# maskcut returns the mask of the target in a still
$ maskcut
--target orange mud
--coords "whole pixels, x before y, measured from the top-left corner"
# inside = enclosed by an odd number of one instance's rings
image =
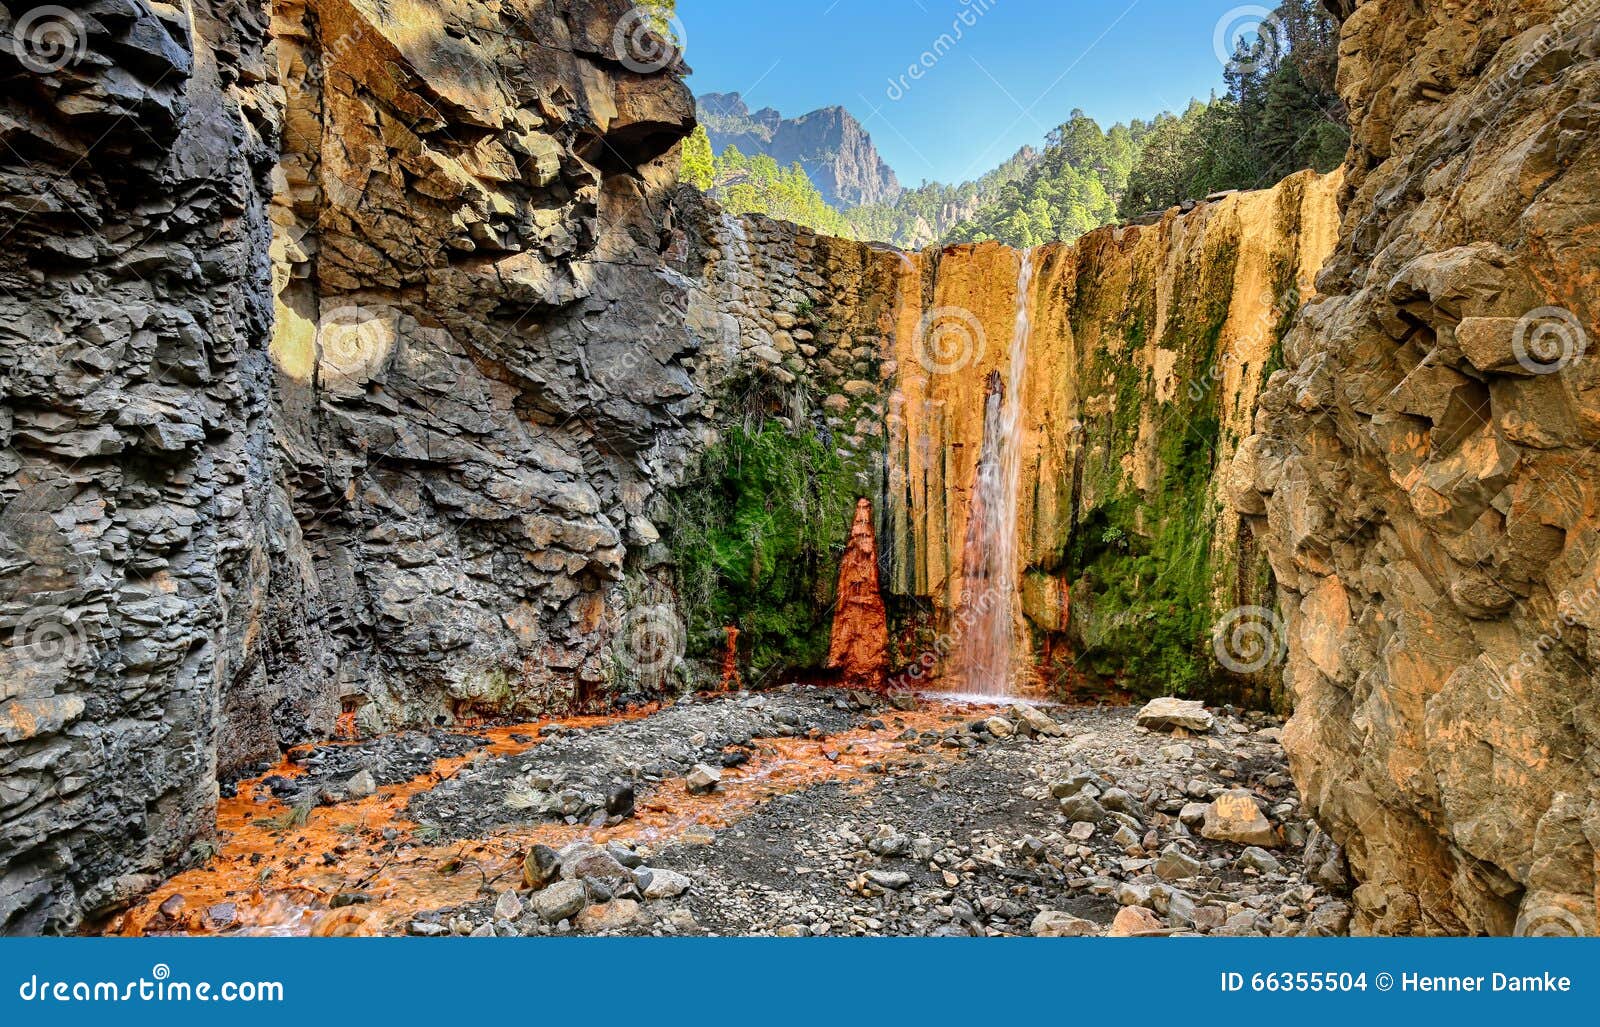
[[[535,843],[560,847],[577,840],[627,841],[659,847],[684,838],[694,829],[716,830],[730,825],[773,797],[836,781],[870,789],[869,763],[887,768],[953,759],[949,750],[909,755],[895,738],[907,728],[936,731],[971,718],[978,707],[934,703],[912,712],[885,711],[883,730],[860,729],[824,738],[761,739],[748,765],[724,771],[720,790],[708,795],[690,795],[680,779],[669,779],[639,795],[634,816],[611,828],[553,822],[505,827],[488,837],[441,843],[419,836],[419,826],[406,818],[407,803],[477,760],[523,753],[540,742],[517,742],[513,735],[534,736],[548,723],[590,728],[648,716],[654,709],[612,716],[572,717],[477,731],[491,743],[465,756],[440,760],[430,772],[361,800],[311,809],[303,824],[293,824],[293,810],[279,799],[255,800],[263,779],[274,775],[298,776],[303,769],[287,760],[260,777],[239,784],[236,797],[220,801],[218,812],[219,851],[205,866],[176,875],[136,907],[111,921],[104,932],[114,935],[239,933],[296,936],[376,935],[398,933],[419,913],[467,904],[521,884],[521,861]],[[399,833],[392,841],[382,837],[385,828]]]

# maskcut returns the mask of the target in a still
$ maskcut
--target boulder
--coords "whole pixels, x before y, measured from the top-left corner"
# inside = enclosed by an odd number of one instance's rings
[[[721,770],[702,763],[694,766],[685,779],[687,790],[692,794],[707,794],[717,789],[721,780],[722,774]]]
[[[1213,715],[1207,711],[1202,702],[1168,697],[1153,700],[1141,709],[1135,719],[1139,726],[1158,731],[1171,731],[1180,729],[1197,733],[1211,732],[1215,722]]]
[[[1118,911],[1105,937],[1134,937],[1166,932],[1166,927],[1154,912],[1141,906],[1133,905],[1126,905]]]
[[[550,885],[532,896],[531,905],[534,912],[547,923],[555,923],[573,918],[588,905],[588,895],[586,887],[581,881],[563,880]]]
[[[1059,911],[1043,910],[1032,921],[1030,931],[1034,936],[1045,938],[1078,937],[1091,937],[1100,935],[1101,927],[1094,922]]]
[[[1275,848],[1281,845],[1281,838],[1263,812],[1254,794],[1246,789],[1235,789],[1223,793],[1207,807],[1201,829],[1202,836],[1209,839],[1265,848]]]

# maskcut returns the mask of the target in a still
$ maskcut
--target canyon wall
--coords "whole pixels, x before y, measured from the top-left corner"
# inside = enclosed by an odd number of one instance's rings
[[[1335,241],[1339,177],[1305,173],[1269,190],[1227,197],[1145,227],[1110,229],[1032,253],[1032,276],[1020,283],[1021,253],[992,243],[909,254],[831,239],[756,218],[744,223],[704,216],[712,246],[701,301],[729,322],[721,328],[742,367],[736,413],[778,417],[785,433],[810,435],[840,455],[843,473],[822,480],[818,511],[834,545],[843,539],[856,494],[874,499],[884,585],[894,607],[900,684],[923,688],[947,669],[974,586],[963,579],[969,511],[984,435],[986,397],[991,378],[1009,380],[1019,311],[1027,324],[1019,433],[1021,468],[1015,581],[1019,583],[1017,642],[1035,652],[1032,686],[1061,693],[1091,687],[1161,695],[1177,690],[1270,703],[1281,651],[1239,649],[1229,611],[1271,605],[1266,567],[1251,530],[1225,499],[1224,479],[1241,441],[1250,434],[1257,392],[1278,359],[1278,342]],[[833,562],[803,589],[831,601]],[[1224,665],[1211,645],[1212,627],[1224,624]],[[743,616],[758,612],[764,596],[745,594]],[[731,589],[747,567],[720,582]],[[696,635],[715,642],[707,624]]]
[[[1286,680],[1297,711],[1284,736],[1297,778],[1316,817],[1346,849],[1358,881],[1356,930],[1383,933],[1600,934],[1600,750],[1599,629],[1600,367],[1593,352],[1600,312],[1600,3],[1546,0],[1482,3],[1346,0],[1339,86],[1352,111],[1353,137],[1339,246],[1318,284],[1320,294],[1285,343],[1287,369],[1273,377],[1237,480],[1241,508],[1261,523],[1281,591],[1291,652]]]
[[[0,24],[0,198],[8,240],[0,262],[0,663],[0,934],[62,931],[119,907],[209,848],[219,784],[302,739],[562,709],[668,684],[663,668],[613,644],[648,591],[648,573],[624,581],[630,548],[644,565],[657,533],[644,514],[660,469],[682,459],[678,410],[691,396],[686,278],[669,270],[675,147],[694,119],[678,56],[628,1],[212,0],[84,0],[46,7],[7,1]]]
[[[270,518],[271,438],[267,200],[279,129],[263,58],[266,18],[251,4],[220,0],[178,6],[104,1],[59,5],[28,21],[30,5],[9,3],[0,40],[0,205],[6,228],[0,271],[0,624],[9,637],[0,654],[0,933],[31,933],[71,925],[83,912],[128,901],[150,887],[214,829],[218,722],[225,683],[251,675],[263,649],[239,617],[244,597],[265,587]]]
[[[226,762],[243,766],[300,737],[330,735],[341,712],[362,732],[584,706],[608,685],[628,686],[607,648],[628,605],[623,584],[627,548],[655,541],[646,513],[663,439],[678,422],[673,409],[691,395],[681,286],[665,270],[676,163],[664,158],[693,125],[693,101],[676,75],[676,55],[644,30],[627,0],[483,4],[471,1],[278,0],[273,9],[276,68],[285,103],[285,135],[272,206],[275,325],[271,343],[286,536],[272,563],[272,587],[250,609],[271,641],[266,675],[231,686],[225,698]]]

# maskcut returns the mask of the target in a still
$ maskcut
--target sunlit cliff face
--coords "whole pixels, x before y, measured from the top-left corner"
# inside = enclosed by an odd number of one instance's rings
[[[1035,274],[1019,280],[1019,253],[993,243],[881,260],[894,298],[884,329],[892,367],[885,549],[892,553],[889,587],[898,594],[931,597],[945,614],[954,614],[978,591],[964,578],[975,482],[983,449],[989,377],[1019,383],[1019,417],[1002,445],[1016,448],[1019,463],[1014,577],[1026,628],[1018,637],[1068,633],[1071,601],[1082,602],[1090,634],[1117,626],[1094,602],[1106,583],[1092,580],[1069,600],[1103,538],[1120,532],[1159,543],[1163,517],[1187,520],[1185,544],[1202,580],[1194,596],[1221,613],[1262,592],[1253,580],[1263,568],[1233,514],[1222,510],[1229,473],[1288,319],[1314,291],[1313,279],[1337,237],[1339,177],[1305,174],[1267,191],[1236,195],[1149,227],[1102,230],[1071,245],[1047,245],[1034,253]],[[1014,375],[1010,364],[1019,317],[1018,280],[1027,281],[1019,318],[1027,324],[1026,366]],[[1192,475],[1195,486],[1174,483],[1179,474]]]
[[[280,392],[279,424],[296,518],[310,542],[281,562],[276,577],[306,595],[292,603],[306,612],[283,662],[297,667],[295,718],[325,736],[340,711],[365,730],[573,707],[616,678],[605,650],[627,608],[620,589],[627,546],[652,530],[641,524],[654,473],[637,455],[675,423],[666,408],[689,395],[679,287],[660,273],[675,167],[668,154],[692,124],[692,104],[676,53],[628,29],[633,5],[622,0],[505,3],[279,0],[273,7],[272,59],[282,88],[284,131],[272,205],[275,320],[270,349]],[[245,695],[230,703],[230,719],[241,725],[268,722],[281,697]],[[239,728],[254,756],[267,752],[263,731]]]

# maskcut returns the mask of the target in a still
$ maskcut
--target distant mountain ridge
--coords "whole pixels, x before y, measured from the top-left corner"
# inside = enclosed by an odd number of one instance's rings
[[[740,93],[711,93],[699,97],[700,118],[717,154],[732,144],[747,156],[768,155],[781,165],[799,163],[828,203],[841,207],[894,203],[903,191],[894,170],[884,161],[863,125],[843,107],[827,107],[790,120],[771,107],[751,112]]]

